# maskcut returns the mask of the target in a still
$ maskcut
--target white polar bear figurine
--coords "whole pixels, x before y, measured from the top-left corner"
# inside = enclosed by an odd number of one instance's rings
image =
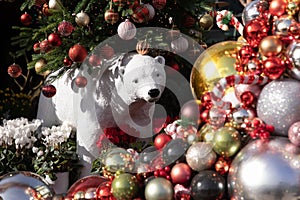
[[[52,98],[48,98],[41,94],[39,101],[37,119],[43,119],[43,126],[50,126],[60,124],[64,121],[69,123],[75,127],[77,132],[77,141],[78,153],[84,166],[79,177],[83,177],[90,174],[92,161],[100,155],[96,143],[105,128],[112,127],[118,127],[125,125],[135,129],[141,134],[135,137],[146,138],[152,136],[152,120],[155,103],[160,97],[165,87],[166,79],[165,68],[165,60],[162,56],[152,57],[147,55],[131,54],[123,54],[110,60],[106,65],[102,65],[99,69],[89,67],[87,63],[82,63],[81,67],[73,73],[73,79],[67,72],[62,76],[51,83],[57,90],[56,94]],[[74,82],[75,77],[80,75],[84,76],[87,80],[87,85],[83,88],[78,88]]]

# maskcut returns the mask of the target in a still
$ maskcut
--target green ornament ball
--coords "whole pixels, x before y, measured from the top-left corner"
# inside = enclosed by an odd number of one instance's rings
[[[218,154],[225,157],[229,157],[234,155],[240,148],[241,144],[241,137],[239,133],[235,128],[229,127],[220,127],[215,133],[213,140],[213,150]]]
[[[111,189],[112,187],[112,193],[114,197],[118,200],[132,200],[137,194],[139,189],[138,184],[138,182],[135,176],[131,174],[127,173],[123,173],[117,176],[116,176],[112,182]]]

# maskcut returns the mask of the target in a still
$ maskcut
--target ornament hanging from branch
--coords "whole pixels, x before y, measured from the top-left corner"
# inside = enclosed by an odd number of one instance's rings
[[[59,34],[63,36],[67,36],[71,35],[74,30],[74,27],[71,22],[69,22],[64,20],[60,23],[59,24],[57,28]]]
[[[119,24],[118,29],[117,31],[120,38],[124,40],[130,40],[134,38],[136,34],[136,29],[135,25],[131,22],[130,21],[129,19],[125,19],[125,21]]]
[[[76,24],[79,26],[86,26],[88,25],[90,21],[90,17],[85,12],[81,11],[80,13],[76,14],[75,19]]]
[[[118,12],[115,12],[114,9],[110,8],[111,9],[106,10],[104,16],[105,21],[108,23],[113,25],[114,24],[118,22],[119,20],[119,16]]]

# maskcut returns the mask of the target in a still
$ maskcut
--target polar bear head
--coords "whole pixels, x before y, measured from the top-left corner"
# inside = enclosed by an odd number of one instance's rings
[[[118,94],[127,105],[131,104],[138,101],[144,101],[148,103],[153,103],[157,101],[160,97],[164,89],[166,81],[165,66],[165,60],[162,56],[158,56],[154,58],[150,56],[146,55],[134,54],[129,60],[125,65],[120,65],[118,71],[118,76],[115,81],[115,89]]]

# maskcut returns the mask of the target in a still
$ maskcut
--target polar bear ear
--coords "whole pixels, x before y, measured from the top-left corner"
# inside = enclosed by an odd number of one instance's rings
[[[157,56],[153,59],[155,59],[155,61],[163,65],[165,65],[165,61],[164,57],[161,56]]]

